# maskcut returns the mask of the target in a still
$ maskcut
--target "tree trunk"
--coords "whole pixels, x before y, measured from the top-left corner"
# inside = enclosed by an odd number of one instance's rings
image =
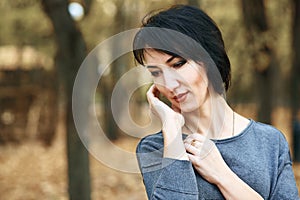
[[[111,103],[111,96],[115,85],[124,73],[126,72],[127,68],[128,60],[126,60],[126,57],[122,56],[113,61],[110,66],[111,68],[110,74],[106,77],[103,78],[103,85],[100,89],[101,95],[103,99],[104,107],[104,116],[103,120],[107,137],[112,140],[116,140],[119,136],[120,130],[115,122],[119,120],[113,117],[121,117],[122,113],[122,110],[119,111],[118,116],[113,116],[112,112]],[[117,0],[116,3],[117,10],[112,28],[112,34],[117,34],[124,30],[128,22],[126,17],[126,13],[125,2],[121,0]],[[122,41],[114,40],[113,43],[113,47],[110,53],[115,56],[119,50],[121,44],[122,46]]]
[[[75,78],[78,70],[86,54],[86,47],[81,32],[77,29],[75,24],[68,12],[68,0],[42,0],[44,10],[52,22],[56,36],[58,50],[56,58],[56,64],[60,77],[61,82],[64,87],[66,102],[66,118],[67,140],[68,175],[69,189],[68,187],[70,200],[90,200],[90,185],[89,162],[89,158],[87,150],[83,145],[76,130],[72,114],[72,91]],[[87,98],[87,104],[83,106],[88,110],[89,104],[88,106],[89,99],[85,96],[81,96],[77,98]],[[88,116],[85,117],[88,121]],[[86,128],[81,126],[83,129]]]
[[[273,98],[273,90],[277,89],[276,84],[273,80],[275,76],[278,76],[276,70],[278,67],[276,63],[276,57],[274,52],[268,41],[268,36],[267,34],[269,29],[265,12],[264,4],[264,0],[241,0],[242,4],[243,17],[246,30],[246,37],[248,45],[247,47],[251,57],[251,61],[255,72],[254,76],[255,82],[254,89],[254,93],[257,100],[257,112],[258,116],[256,120],[267,123],[271,123],[271,115],[275,98]]]
[[[293,59],[293,63],[291,71],[291,89],[290,94],[291,102],[293,133],[294,141],[293,139],[294,145],[294,160],[298,162],[300,162],[300,121],[299,116],[300,102],[300,81],[299,77],[300,73],[300,0],[293,0],[294,15],[293,19],[292,30],[293,30],[292,35],[293,40],[292,45]]]

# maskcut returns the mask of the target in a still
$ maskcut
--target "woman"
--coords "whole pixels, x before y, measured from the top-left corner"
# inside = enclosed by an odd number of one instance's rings
[[[147,67],[153,77],[154,83],[146,94],[151,110],[158,116],[162,123],[162,132],[143,138],[137,146],[137,156],[147,193],[149,199],[287,199],[299,199],[291,162],[288,145],[283,135],[273,127],[250,120],[234,112],[225,101],[225,94],[230,84],[230,63],[225,50],[223,41],[220,31],[212,19],[200,9],[188,6],[179,5],[157,13],[153,13],[146,17],[142,27],[135,36],[133,47],[136,60],[141,64]],[[163,96],[168,99],[170,107],[159,98]]]

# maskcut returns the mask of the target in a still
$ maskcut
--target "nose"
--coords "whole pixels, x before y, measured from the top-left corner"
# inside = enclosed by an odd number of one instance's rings
[[[167,70],[163,73],[164,75],[164,86],[169,90],[172,92],[174,92],[175,89],[180,85],[178,79],[177,80],[176,75],[168,70]]]

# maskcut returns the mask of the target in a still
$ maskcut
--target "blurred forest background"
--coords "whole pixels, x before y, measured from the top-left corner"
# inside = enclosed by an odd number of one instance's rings
[[[146,199],[143,184],[140,175],[121,172],[104,165],[88,153],[77,135],[72,116],[72,89],[77,71],[86,55],[102,41],[120,32],[139,27],[143,16],[151,10],[163,8],[176,4],[188,4],[200,7],[214,19],[221,29],[232,65],[232,86],[227,95],[228,101],[237,111],[249,118],[272,124],[284,133],[291,147],[298,188],[300,188],[300,125],[299,121],[300,67],[300,0],[294,0],[163,0],[71,0],[0,0],[0,7],[0,130],[0,199],[18,200],[41,199],[50,200],[75,199]],[[97,89],[96,104],[100,124],[105,128],[105,132],[114,144],[133,153],[139,138],[130,137],[120,130],[112,117],[110,105],[110,97],[116,83],[134,64],[132,56],[127,54],[111,64],[110,69],[100,81]],[[146,88],[141,88],[132,95],[130,107],[133,119],[142,124],[148,122],[144,93]],[[84,15],[72,18],[67,8],[72,1],[83,5]],[[89,109],[91,99],[87,98],[84,108]]]

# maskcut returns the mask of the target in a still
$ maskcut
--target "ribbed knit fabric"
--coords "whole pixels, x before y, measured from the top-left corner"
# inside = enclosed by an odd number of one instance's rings
[[[298,192],[292,168],[292,164],[288,145],[286,140],[282,133],[272,126],[256,122],[251,120],[247,128],[241,133],[233,137],[221,140],[213,140],[225,161],[230,168],[235,173],[245,182],[265,199],[284,200],[299,200]],[[137,147],[137,157],[147,193],[149,199],[179,200],[218,199],[225,199],[217,187],[203,179],[194,169],[192,165],[189,161],[179,160],[167,158],[163,158],[163,137],[161,132],[146,137],[141,140]],[[183,139],[188,135],[183,134]]]

